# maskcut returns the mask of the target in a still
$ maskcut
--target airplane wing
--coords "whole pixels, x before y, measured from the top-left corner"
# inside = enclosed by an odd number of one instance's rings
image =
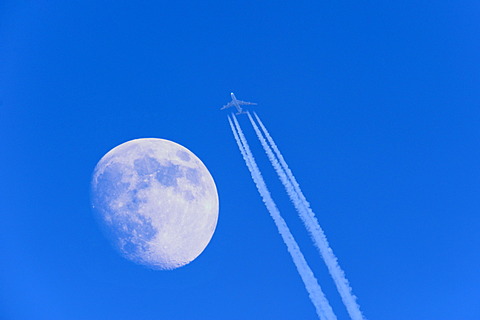
[[[230,102],[222,107],[220,110],[222,110],[233,106],[234,104],[232,100],[231,102]]]
[[[238,105],[257,105],[257,103],[249,102],[238,100],[236,101],[240,104]]]

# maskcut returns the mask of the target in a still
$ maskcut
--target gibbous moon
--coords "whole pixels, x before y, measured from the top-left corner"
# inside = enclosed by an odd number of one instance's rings
[[[187,264],[200,255],[208,244],[214,232],[218,218],[219,204],[217,191],[213,178],[203,163],[190,151],[184,147],[168,140],[149,138],[128,141],[109,151],[96,165],[92,179],[92,205],[108,236],[118,251],[127,259],[154,269],[174,269]]]

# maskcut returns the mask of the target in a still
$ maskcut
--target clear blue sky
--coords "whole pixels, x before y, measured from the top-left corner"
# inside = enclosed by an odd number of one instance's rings
[[[280,147],[314,209],[368,319],[480,319],[480,196],[480,110],[480,7],[477,1],[283,1],[8,1],[0,1],[0,319],[316,319],[315,311],[291,260],[257,192],[230,132],[225,112],[218,110],[233,90],[239,99],[258,102],[256,109]],[[149,270],[121,258],[104,238],[90,209],[89,184],[94,165],[107,151],[125,141],[145,137],[163,138],[182,144],[203,160],[217,183],[220,202],[219,222],[211,243],[197,260],[179,270],[164,272]],[[340,319],[348,319],[334,286],[266,159],[245,116],[240,121],[277,202]]]

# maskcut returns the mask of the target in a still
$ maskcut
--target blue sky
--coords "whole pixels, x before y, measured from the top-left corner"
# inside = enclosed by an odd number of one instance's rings
[[[316,319],[315,311],[281,239],[258,194],[235,143],[224,112],[218,111],[233,90],[239,99],[258,102],[256,109],[278,144],[312,206],[368,319],[480,319],[479,199],[480,51],[480,7],[476,1],[331,2],[325,1],[212,1],[192,2],[136,1],[6,1],[0,2],[0,210],[0,319]],[[126,141],[146,137],[164,138],[182,144],[202,159],[216,181],[220,202],[219,222],[211,243],[197,260],[179,270],[164,272],[149,270],[121,258],[102,235],[90,209],[89,182],[96,163],[110,149]],[[239,119],[273,195],[340,320],[348,318],[332,282],[264,154],[246,117]]]

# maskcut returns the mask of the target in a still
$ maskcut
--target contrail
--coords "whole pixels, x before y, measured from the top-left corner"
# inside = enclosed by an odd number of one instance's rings
[[[298,183],[292,173],[274,141],[256,113],[254,114],[263,132],[272,148],[268,145],[258,127],[248,111],[247,114],[258,137],[268,157],[275,169],[299,215],[326,264],[349,315],[354,320],[362,320],[364,319],[348,281],[343,271],[340,267],[337,259],[329,245],[326,237],[315,216],[308,202],[302,192]],[[271,151],[273,147],[275,154]]]
[[[321,320],[335,320],[337,319],[331,307],[315,277],[312,271],[308,265],[299,247],[289,229],[285,221],[281,216],[279,211],[269,192],[262,175],[255,161],[245,137],[235,116],[232,115],[234,123],[233,124],[229,116],[228,119],[235,139],[263,201],[276,225],[279,232],[288,250],[309,294],[310,299],[315,307],[317,314]]]

